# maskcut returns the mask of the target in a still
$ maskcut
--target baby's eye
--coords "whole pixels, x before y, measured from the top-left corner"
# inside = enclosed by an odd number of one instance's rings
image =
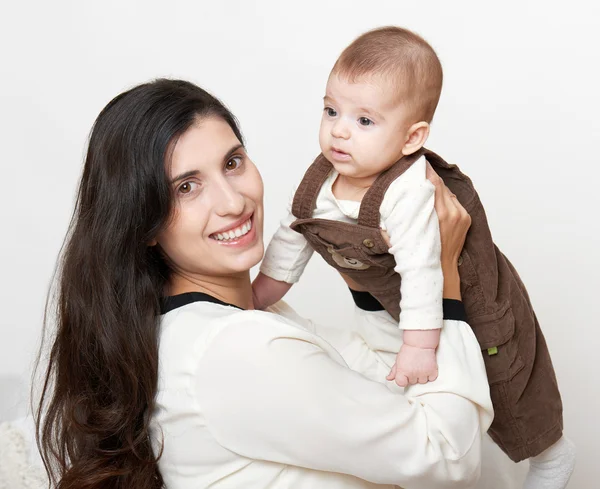
[[[225,170],[228,171],[234,171],[241,167],[243,163],[243,158],[240,156],[233,156],[225,165]]]
[[[373,121],[365,117],[361,117],[360,119],[359,117],[359,123],[364,126],[369,126],[373,124]]]
[[[338,114],[337,113],[334,108],[329,107],[327,107],[324,109],[328,116],[333,117],[334,117]]]

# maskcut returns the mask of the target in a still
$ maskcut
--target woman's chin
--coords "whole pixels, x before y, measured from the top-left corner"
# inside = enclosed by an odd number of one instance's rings
[[[261,237],[255,245],[236,256],[230,266],[233,272],[241,273],[248,271],[253,267],[257,265],[261,262],[264,255],[264,245]]]

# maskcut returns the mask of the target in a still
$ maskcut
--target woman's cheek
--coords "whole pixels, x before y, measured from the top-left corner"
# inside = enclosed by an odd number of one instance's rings
[[[249,196],[254,200],[257,205],[262,205],[262,201],[264,193],[264,186],[263,182],[262,177],[258,169],[252,162],[249,166],[247,173],[247,179],[244,186],[247,190]]]

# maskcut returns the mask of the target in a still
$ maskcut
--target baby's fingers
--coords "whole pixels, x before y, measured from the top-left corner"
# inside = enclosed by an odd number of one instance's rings
[[[398,386],[403,387],[407,387],[409,384],[409,379],[406,375],[402,374],[397,374],[395,378],[395,381]]]
[[[391,369],[389,374],[387,375],[386,380],[390,381],[395,379],[397,370],[397,367],[395,363],[394,364]]]
[[[418,383],[418,377],[416,374],[412,374],[407,377],[408,378],[408,382],[410,385],[414,385]]]

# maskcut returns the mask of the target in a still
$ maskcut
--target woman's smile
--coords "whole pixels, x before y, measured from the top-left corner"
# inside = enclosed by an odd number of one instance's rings
[[[239,220],[232,225],[210,235],[209,237],[214,240],[217,241],[218,245],[227,246],[243,247],[254,244],[257,235],[254,224],[254,213],[252,213]]]

